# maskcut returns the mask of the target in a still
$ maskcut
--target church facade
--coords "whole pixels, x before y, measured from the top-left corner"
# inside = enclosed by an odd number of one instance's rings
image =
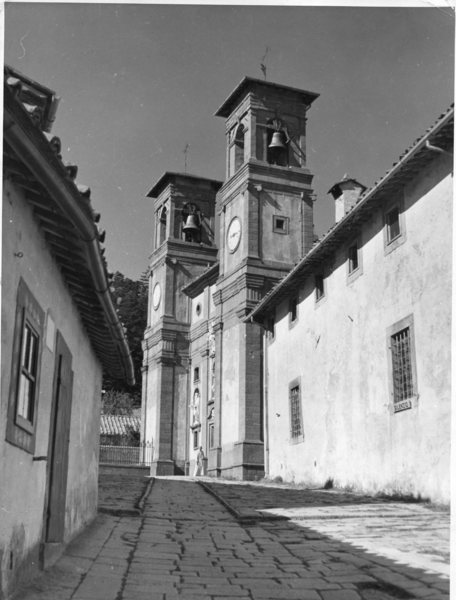
[[[207,458],[206,474],[244,479],[273,477],[322,485],[328,481],[371,491],[388,490],[445,498],[448,491],[436,482],[448,481],[449,439],[449,360],[450,276],[452,161],[452,110],[447,113],[400,161],[394,172],[369,191],[354,179],[344,179],[330,190],[335,200],[336,224],[320,241],[314,241],[312,175],[306,164],[306,115],[319,94],[245,77],[215,114],[226,122],[226,179],[224,183],[184,174],[166,173],[148,194],[154,200],[155,240],[150,266],[150,298],[148,324],[144,341],[143,397],[143,440],[154,443],[152,474],[192,473],[197,450],[202,446]],[[398,367],[391,358],[390,344],[415,349]],[[402,367],[402,390],[395,392],[394,372]],[[424,485],[425,471],[433,466],[435,483]],[[428,335],[437,340],[421,353],[421,344]],[[426,445],[427,460],[421,461],[419,443]],[[430,237],[438,230],[438,249]],[[426,227],[417,225],[427,215]]]

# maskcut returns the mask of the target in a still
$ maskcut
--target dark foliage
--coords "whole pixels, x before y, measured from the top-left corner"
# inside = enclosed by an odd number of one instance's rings
[[[121,272],[116,272],[111,285],[111,294],[121,321],[127,329],[126,334],[133,360],[136,381],[135,386],[129,387],[123,382],[112,378],[105,374],[103,381],[103,386],[106,391],[114,391],[127,393],[131,398],[133,408],[141,405],[141,368],[143,356],[142,349],[142,341],[147,322],[147,312],[148,294],[147,275],[143,274],[139,281],[134,281],[126,277]]]

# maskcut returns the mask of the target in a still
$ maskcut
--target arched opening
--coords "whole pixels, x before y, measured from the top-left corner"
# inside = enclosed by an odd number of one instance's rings
[[[185,203],[182,209],[182,229],[183,239],[187,242],[199,243],[202,241],[201,236],[202,214],[198,206],[192,203]]]
[[[242,124],[237,127],[234,143],[234,171],[237,172],[244,162],[245,140],[245,129]]]
[[[165,206],[161,209],[161,210],[159,214],[158,233],[158,242],[157,247],[161,245],[164,242],[166,238],[167,216],[167,210]]]
[[[270,119],[267,123],[268,126],[267,131],[267,150],[266,154],[268,163],[273,165],[284,166],[289,166],[289,139],[284,128],[282,127],[280,122],[276,119]]]

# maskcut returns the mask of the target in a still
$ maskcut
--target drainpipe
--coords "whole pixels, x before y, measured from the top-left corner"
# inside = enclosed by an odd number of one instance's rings
[[[437,146],[433,145],[427,140],[425,145],[427,149],[443,154],[451,154],[451,153]]]
[[[185,437],[184,468],[184,474],[189,477],[190,473],[189,448],[189,406],[191,395],[191,369],[192,361],[190,356],[188,360],[187,390],[187,396],[185,406]]]
[[[263,329],[263,334],[263,383],[264,411],[264,436],[265,458],[265,476],[269,476],[269,428],[268,405],[268,348],[267,329]]]

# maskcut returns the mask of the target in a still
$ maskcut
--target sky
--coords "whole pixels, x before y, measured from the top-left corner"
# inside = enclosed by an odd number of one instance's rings
[[[225,148],[224,119],[213,115],[245,75],[262,79],[260,65],[264,56],[268,80],[321,94],[308,112],[308,167],[314,175],[313,185],[317,198],[314,208],[316,234],[322,234],[334,223],[334,204],[327,190],[347,174],[369,187],[384,175],[398,158],[454,101],[454,10],[427,1],[410,8],[317,6],[106,4],[90,4],[6,2],[4,62],[55,91],[61,99],[52,133],[61,137],[63,159],[78,164],[77,182],[90,186],[93,207],[101,214],[100,226],[106,230],[106,254],[109,268],[135,280],[147,269],[152,248],[153,208],[148,192],[165,171],[185,171],[184,147],[188,144],[187,173],[220,180],[225,179]]]

